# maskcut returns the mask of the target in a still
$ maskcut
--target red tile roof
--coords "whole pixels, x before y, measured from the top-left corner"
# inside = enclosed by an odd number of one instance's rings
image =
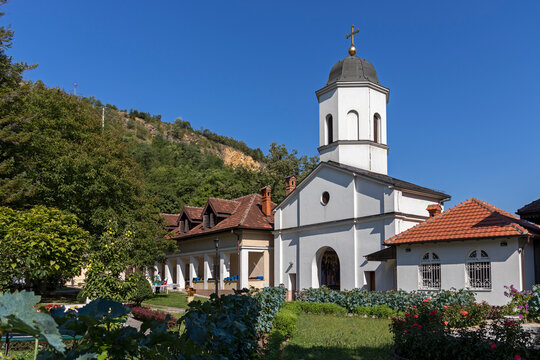
[[[405,244],[412,243],[438,241],[445,241],[482,238],[488,238],[506,236],[533,235],[540,236],[540,227],[522,220],[511,214],[488,203],[474,198],[471,198],[403,232],[385,240],[385,245]]]
[[[198,220],[202,221],[202,214],[203,208],[200,207],[184,206],[181,213],[185,213],[189,219],[189,220],[193,221],[194,220]]]
[[[160,213],[160,215],[163,219],[165,226],[169,227],[178,225],[178,220],[180,216],[180,214],[176,214]]]
[[[261,209],[262,199],[262,195],[254,193],[246,196],[231,200],[218,199],[214,198],[210,198],[205,208],[211,206],[214,211],[220,211],[219,215],[225,214],[230,210],[230,214],[223,220],[211,228],[203,228],[203,224],[199,224],[186,233],[182,233],[174,232],[173,238],[180,239],[234,229],[242,229],[273,230],[273,216],[268,216],[264,215]],[[277,205],[272,203],[272,209]]]

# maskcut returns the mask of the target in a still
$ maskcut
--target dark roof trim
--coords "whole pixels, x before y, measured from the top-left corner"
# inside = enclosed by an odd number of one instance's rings
[[[385,261],[389,260],[396,259],[396,248],[394,247],[389,247],[384,249],[383,249],[373,253],[366,255],[365,258],[369,261]]]
[[[514,235],[508,235],[485,237],[474,237],[447,239],[442,239],[422,241],[403,242],[397,243],[385,243],[385,245],[390,247],[394,247],[402,245],[413,245],[417,244],[421,245],[428,244],[446,242],[456,242],[471,241],[488,240],[508,238],[518,237],[519,238],[536,237],[532,234],[524,234],[520,235],[516,234]]]

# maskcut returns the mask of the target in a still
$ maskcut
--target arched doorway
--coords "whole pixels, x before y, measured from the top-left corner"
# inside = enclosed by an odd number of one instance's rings
[[[332,289],[340,290],[340,265],[339,258],[335,250],[329,247],[326,247],[319,250],[316,257],[317,265],[317,270],[318,280],[319,286],[326,286]]]

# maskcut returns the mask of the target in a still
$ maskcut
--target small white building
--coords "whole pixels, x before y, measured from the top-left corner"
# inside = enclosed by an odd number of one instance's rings
[[[366,60],[353,56],[348,56],[333,66],[327,84],[316,92],[319,104],[319,149],[321,163],[296,187],[288,183],[288,196],[275,208],[274,225],[274,277],[276,285],[282,283],[290,290],[294,290],[324,285],[341,290],[356,288],[386,290],[395,288],[395,261],[366,261],[365,256],[384,248],[383,241],[429,218],[426,206],[435,203],[440,204],[450,199],[449,195],[387,176],[387,158],[388,154],[386,105],[389,97],[389,90],[380,84],[373,65]]]
[[[412,228],[386,240],[385,244],[390,246],[395,257],[397,265],[397,288],[409,291],[415,290],[468,289],[475,292],[477,302],[485,300],[492,305],[504,305],[509,299],[504,295],[505,287],[512,285],[519,290],[530,289],[539,279],[535,279],[535,265],[534,242],[540,241],[540,228],[536,225],[520,219],[486,202],[471,198],[443,212],[433,210],[432,217]]]

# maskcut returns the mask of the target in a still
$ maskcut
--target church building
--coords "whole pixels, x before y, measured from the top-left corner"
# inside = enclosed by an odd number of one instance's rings
[[[381,84],[373,65],[366,60],[355,56],[356,50],[352,44],[348,56],[338,62],[331,68],[327,83],[316,94],[319,105],[319,145],[320,163],[275,209],[274,222],[274,279],[276,284],[283,283],[290,291],[325,285],[333,289],[348,290],[359,287],[369,290],[388,290],[396,287],[396,259],[385,260],[385,240],[429,218],[427,207],[434,204],[442,204],[451,198],[447,194],[391,177],[387,173],[387,160],[389,148],[387,141],[387,117],[386,108],[389,98],[389,89]],[[379,260],[368,261],[365,256],[382,250]]]

